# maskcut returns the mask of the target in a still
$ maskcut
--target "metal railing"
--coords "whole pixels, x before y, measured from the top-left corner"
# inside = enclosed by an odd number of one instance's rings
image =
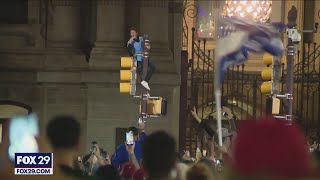
[[[191,17],[186,14],[190,8],[198,8],[193,4],[191,5],[189,1],[186,1],[185,8],[183,31],[183,41],[182,46],[184,50],[189,50],[189,54],[187,79],[188,86],[185,90],[187,95],[187,107],[183,107],[189,114],[185,122],[186,130],[184,136],[186,141],[180,143],[191,152],[195,154],[195,148],[204,146],[203,139],[204,132],[198,127],[196,122],[188,111],[193,107],[197,108],[199,117],[203,119],[209,119],[215,114],[214,85],[214,68],[215,62],[213,49],[207,49],[207,43],[206,39],[197,39],[195,33],[195,28],[188,27],[186,18],[193,18],[197,15]],[[316,43],[304,43],[302,53],[299,52],[294,67],[294,94],[293,119],[301,125],[305,132],[311,139],[320,138],[320,46]],[[223,105],[229,107],[240,124],[243,119],[255,118],[266,115],[266,104],[267,96],[263,95],[260,90],[260,86],[263,82],[259,74],[245,71],[246,64],[231,67],[226,72],[222,90],[222,95]],[[283,63],[281,81],[282,85],[281,89],[285,93],[286,83],[285,85],[286,67]],[[286,105],[282,104],[281,112],[285,111]],[[196,10],[191,11],[196,13]],[[213,120],[212,124],[216,123]]]

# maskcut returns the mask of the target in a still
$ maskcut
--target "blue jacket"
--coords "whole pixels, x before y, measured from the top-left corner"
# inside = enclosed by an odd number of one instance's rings
[[[112,163],[115,167],[119,167],[122,164],[128,161],[129,161],[129,157],[128,153],[124,144],[122,144],[118,146],[114,154],[113,154],[111,159]],[[135,148],[134,150],[136,158],[139,164],[141,162],[142,154],[142,147],[141,143],[142,143],[146,136],[146,134],[145,133],[141,133],[138,141],[135,141]]]

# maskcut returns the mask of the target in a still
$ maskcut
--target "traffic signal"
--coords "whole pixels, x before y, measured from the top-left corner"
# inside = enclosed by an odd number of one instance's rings
[[[135,95],[136,89],[136,66],[135,59],[134,59],[130,57],[121,57],[121,61],[120,80],[120,93],[128,93],[131,95]]]
[[[263,56],[263,62],[268,66],[262,69],[261,74],[262,80],[266,81],[262,83],[261,88],[261,93],[264,94],[272,94],[273,86],[273,81],[272,83],[273,77],[273,66],[272,68],[273,60],[273,56],[271,54],[267,53],[266,52]]]
[[[147,101],[147,113],[148,117],[158,117],[165,116],[167,113],[167,100],[161,97],[149,97]],[[140,114],[141,112],[141,104],[140,106]]]

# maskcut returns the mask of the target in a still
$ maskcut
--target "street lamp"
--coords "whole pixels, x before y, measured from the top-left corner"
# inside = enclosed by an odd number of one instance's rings
[[[272,1],[270,0],[226,0],[223,15],[226,16],[230,16],[228,17],[234,16],[251,19],[254,21],[259,22],[266,22],[269,18],[271,13],[272,7]]]

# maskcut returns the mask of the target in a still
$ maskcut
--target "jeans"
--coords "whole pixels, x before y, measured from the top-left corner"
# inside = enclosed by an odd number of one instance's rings
[[[145,80],[143,81],[149,82],[152,76],[155,71],[155,69],[156,69],[154,64],[149,60],[148,63],[148,67],[147,74],[144,79],[142,75],[143,69],[143,61],[138,61],[137,64],[137,72],[139,75],[142,81]]]

